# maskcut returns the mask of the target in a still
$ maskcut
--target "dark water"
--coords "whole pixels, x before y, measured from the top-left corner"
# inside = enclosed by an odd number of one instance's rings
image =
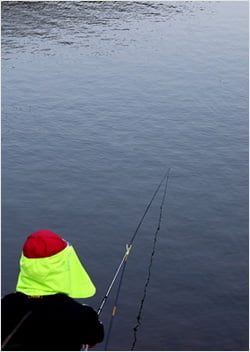
[[[18,260],[22,244],[28,234],[42,228],[49,228],[67,239],[74,245],[97,287],[97,295],[85,302],[97,308],[146,206],[166,169],[171,167],[171,177],[149,285],[137,339],[136,350],[235,350],[248,350],[248,2],[11,2],[2,2],[2,295],[14,290],[18,271]],[[131,350],[133,332],[146,278],[161,198],[159,194],[145,220],[136,240],[127,265],[118,310],[109,344],[109,350]],[[107,327],[115,290],[100,316]],[[95,348],[102,350],[103,344]]]

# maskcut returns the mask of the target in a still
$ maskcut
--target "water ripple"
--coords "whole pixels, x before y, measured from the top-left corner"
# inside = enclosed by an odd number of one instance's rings
[[[23,2],[13,1],[13,2],[2,2],[2,43],[3,59],[8,59],[9,52],[46,52],[52,54],[61,46],[90,47],[89,42],[91,38],[98,38],[104,41],[108,41],[117,45],[128,45],[136,39],[136,32],[133,38],[124,35],[118,42],[116,33],[129,32],[138,30],[138,23],[143,20],[158,22],[166,21],[182,14],[186,15],[192,13],[197,4],[182,2],[166,2],[98,2],[52,2],[48,1],[42,2]]]

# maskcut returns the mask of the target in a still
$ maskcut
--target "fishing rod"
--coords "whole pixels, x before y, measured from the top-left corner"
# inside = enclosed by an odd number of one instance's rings
[[[115,304],[112,311],[112,319],[116,312],[116,304],[118,300],[122,281],[125,270],[125,267],[134,242],[138,232],[143,222],[145,217],[149,210],[164,181],[166,180],[166,184],[164,192],[164,198],[166,195],[167,186],[171,168],[168,168],[167,172],[165,173],[153,194],[151,199],[148,204],[138,224],[136,229],[131,238],[129,244],[126,244],[126,249],[122,259],[120,263],[117,268],[104,297],[103,298],[97,311],[99,317],[106,303],[109,295],[121,270],[122,268],[122,273],[121,275],[117,293],[115,300]],[[108,336],[111,332],[112,322],[109,327]],[[88,345],[85,345],[85,351],[88,351]],[[107,342],[106,340],[105,349],[107,346]],[[163,203],[161,206],[161,212],[162,210]],[[159,224],[157,229],[159,231]]]
[[[149,210],[163,183],[166,179],[168,180],[170,172],[170,168],[169,167],[166,173],[165,173],[157,187],[143,214],[139,222],[135,231],[132,236],[130,241],[129,244],[126,244],[126,250],[122,259],[118,267],[117,268],[104,297],[103,298],[97,311],[97,314],[100,315],[107,300],[110,293],[119,274],[122,268],[124,263],[126,263],[136,237],[139,230],[143,222],[145,217]]]
[[[139,310],[137,317],[137,324],[134,328],[134,339],[131,350],[134,350],[137,338],[137,332],[141,323],[141,317],[145,300],[146,298],[147,290],[150,280],[151,274],[151,270],[153,263],[153,258],[155,253],[156,245],[158,234],[160,230],[163,210],[163,207],[165,202],[167,191],[168,182],[170,170],[169,168],[168,172],[163,180],[164,181],[166,180],[162,199],[160,207],[160,211],[158,221],[157,228],[154,234],[154,238],[153,245],[148,269],[148,273],[146,282],[144,286],[144,291]],[[113,324],[113,322],[116,312],[123,279],[124,274],[127,262],[127,257],[123,264],[119,282],[115,298],[112,312],[107,332],[106,337],[104,349],[106,352],[108,349],[108,345]],[[157,192],[158,193],[160,187]]]

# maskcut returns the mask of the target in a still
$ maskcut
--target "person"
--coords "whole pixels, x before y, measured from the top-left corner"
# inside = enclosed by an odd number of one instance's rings
[[[76,299],[90,297],[94,295],[96,291],[95,287],[88,274],[79,259],[72,245],[50,230],[42,230],[30,234],[24,244],[20,262],[20,270],[15,293],[11,293],[3,297],[1,306],[2,320],[2,350],[42,351],[67,350],[72,351],[81,350],[83,345],[92,346],[103,341],[104,335],[104,326],[99,320],[98,315],[92,307],[80,304]]]

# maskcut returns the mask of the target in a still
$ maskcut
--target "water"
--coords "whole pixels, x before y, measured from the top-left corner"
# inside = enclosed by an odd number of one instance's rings
[[[23,242],[28,234],[42,228],[48,228],[66,238],[74,245],[97,286],[97,296],[84,301],[97,308],[146,206],[166,169],[171,168],[167,199],[155,254],[151,277],[137,338],[136,350],[248,350],[248,2],[2,2],[2,295],[14,290],[18,271],[18,260]],[[133,332],[146,278],[162,193],[159,194],[145,220],[136,240],[127,265],[120,301],[109,344],[109,350],[131,350]],[[115,290],[103,310],[101,318],[107,328]],[[102,350],[104,345],[100,344],[94,349]]]

